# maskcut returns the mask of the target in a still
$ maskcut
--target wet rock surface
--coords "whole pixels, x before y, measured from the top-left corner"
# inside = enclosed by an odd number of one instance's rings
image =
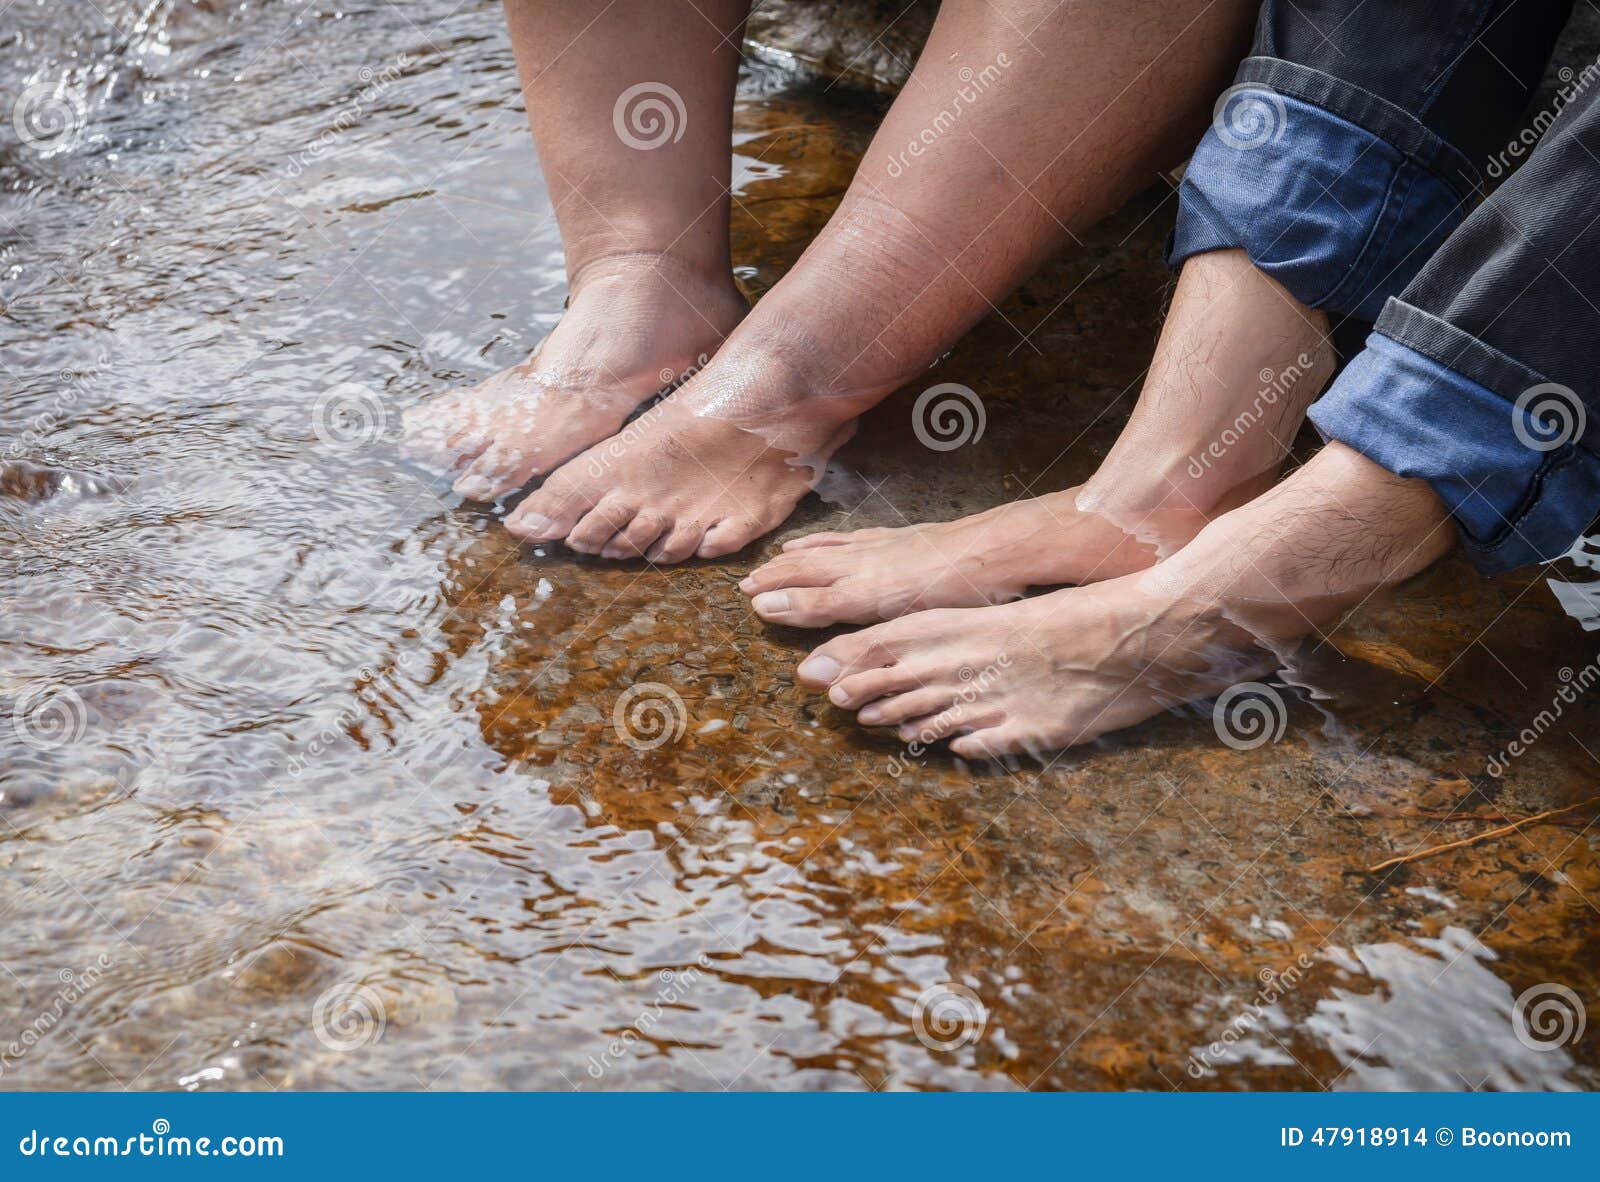
[[[5,599],[0,641],[0,947],[13,988],[0,1011],[0,1084],[7,1087],[1588,1088],[1600,1084],[1600,1023],[1575,1024],[1600,998],[1600,879],[1593,808],[1375,875],[1375,864],[1586,799],[1597,790],[1595,642],[1561,611],[1545,579],[1593,580],[1568,564],[1485,583],[1454,558],[1305,647],[1278,694],[1282,733],[1247,750],[1227,745],[1204,704],[1039,766],[967,767],[938,752],[914,756],[794,685],[792,668],[817,637],[761,625],[734,584],[786,538],[815,529],[948,517],[1084,479],[1109,447],[1137,392],[1171,283],[1159,260],[1173,199],[1159,183],[1032,280],[926,377],[971,386],[987,408],[983,439],[935,456],[910,431],[914,387],[878,407],[842,456],[833,501],[810,497],[781,533],[731,560],[663,570],[517,547],[496,522],[394,456],[397,411],[518,358],[561,312],[561,266],[496,6],[232,14],[203,58],[140,84],[133,98],[92,102],[72,150],[0,159],[9,221],[4,432],[21,434],[58,406],[63,373],[79,384],[49,446],[134,479],[110,496],[58,499],[48,516],[0,514]],[[771,287],[828,218],[885,100],[757,68],[748,74],[737,116],[735,259],[753,296]],[[364,430],[326,418],[324,394],[345,382],[371,392]],[[1571,996],[1567,1026],[1529,1025],[1534,1002]],[[305,150],[355,101],[361,110],[323,152]],[[410,63],[377,95],[370,77],[403,53]],[[328,69],[313,87],[299,63],[314,47]]]

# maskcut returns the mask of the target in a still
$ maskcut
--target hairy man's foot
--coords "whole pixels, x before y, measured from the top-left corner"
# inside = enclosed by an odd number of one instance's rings
[[[771,354],[731,343],[707,369],[611,439],[599,443],[566,463],[505,520],[508,531],[530,543],[564,540],[572,549],[609,558],[643,557],[653,562],[679,562],[691,557],[711,558],[733,553],[778,526],[820,478],[829,457],[853,433],[855,417],[875,398],[804,393],[805,380]]]
[[[816,535],[788,542],[784,553],[753,572],[740,586],[762,619],[795,626],[865,623],[932,608],[981,606],[1019,598],[1032,587],[1098,582],[1147,568],[1185,545],[1213,519],[1270,488],[1309,404],[1331,375],[1335,364],[1324,315],[1300,305],[1277,283],[1256,270],[1240,251],[1201,255],[1187,262],[1145,387],[1127,427],[1097,473],[1083,486],[1000,507],[950,523]]]
[[[549,472],[586,447],[617,432],[640,404],[705,363],[748,310],[729,273],[709,277],[665,254],[644,252],[609,256],[584,265],[574,278],[569,306],[555,328],[525,361],[478,384],[428,401],[405,414],[402,450],[408,457],[455,476],[454,491],[473,500],[492,501]]]
[[[902,740],[926,745],[949,738],[952,752],[969,758],[1059,750],[1136,723],[1184,702],[1210,696],[1277,666],[1298,637],[1332,622],[1377,589],[1411,577],[1442,555],[1454,541],[1444,509],[1427,484],[1397,478],[1336,442],[1280,486],[1212,523],[1181,553],[1145,572],[1001,606],[921,612],[831,641],[815,650],[798,668],[801,684],[826,689],[833,704],[856,711],[863,725],[896,727]]]

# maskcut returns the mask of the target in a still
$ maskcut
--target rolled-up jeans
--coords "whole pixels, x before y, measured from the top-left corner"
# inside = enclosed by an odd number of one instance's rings
[[[1600,183],[1600,67],[1591,62],[1562,75],[1560,88],[1544,109],[1525,111],[1572,6],[1569,0],[1447,0],[1378,4],[1368,0],[1271,0],[1262,7],[1255,44],[1185,174],[1170,259],[1174,266],[1202,251],[1237,247],[1305,304],[1352,322],[1374,322],[1366,344],[1309,412],[1316,427],[1400,476],[1426,480],[1449,508],[1472,560],[1488,574],[1563,555],[1600,511]],[[1510,176],[1481,202],[1484,188]]]

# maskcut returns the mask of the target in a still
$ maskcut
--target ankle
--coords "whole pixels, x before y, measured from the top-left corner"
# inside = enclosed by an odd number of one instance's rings
[[[718,309],[730,294],[742,303],[727,258],[707,259],[669,249],[631,249],[616,248],[599,252],[569,253],[567,262],[569,303],[575,303],[587,288],[636,283],[642,280],[654,280],[665,283],[689,296],[708,295],[718,300]]]
[[[1335,624],[1342,615],[1378,591],[1413,577],[1445,554],[1454,545],[1454,532],[1442,503],[1424,482],[1401,479],[1335,442],[1279,487],[1212,522],[1183,550],[1145,575],[1143,588],[1181,606],[1177,610],[1196,628],[1254,638],[1263,645],[1277,645]]]
[[[848,422],[882,399],[895,386],[856,388],[841,381],[842,366],[834,353],[804,326],[777,316],[752,314],[729,338],[716,357],[715,364],[702,379],[704,388],[725,405],[752,404],[757,414],[797,413],[813,421]]]

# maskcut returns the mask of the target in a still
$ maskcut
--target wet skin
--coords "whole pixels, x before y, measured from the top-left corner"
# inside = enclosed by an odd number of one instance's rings
[[[488,497],[588,437],[594,446],[563,465],[506,520],[512,534],[531,542],[563,541],[583,552],[666,561],[731,554],[778,525],[812,486],[859,414],[919,373],[1057,249],[1180,159],[1204,123],[1213,96],[1242,51],[1252,4],[1158,3],[1074,7],[1028,2],[1000,14],[982,0],[954,0],[942,6],[928,45],[827,228],[696,376],[607,448],[602,442],[623,398],[551,398],[537,399],[538,431],[517,426],[515,412],[496,416],[468,437],[494,459],[457,487],[465,495]],[[729,114],[737,55],[728,48],[745,6],[716,3],[705,18],[673,4],[582,4],[547,11],[523,4],[509,7],[527,103],[574,275],[596,252],[655,250],[706,276],[726,272]],[[619,84],[631,79],[670,86],[682,106],[681,135],[641,152],[612,125]],[[910,160],[901,158],[926,126],[942,125],[958,94],[964,97],[959,127]],[[1034,129],[1041,119],[1066,130],[1055,152],[1042,152]],[[555,440],[530,464],[529,435]],[[596,57],[553,50],[580,42]]]

